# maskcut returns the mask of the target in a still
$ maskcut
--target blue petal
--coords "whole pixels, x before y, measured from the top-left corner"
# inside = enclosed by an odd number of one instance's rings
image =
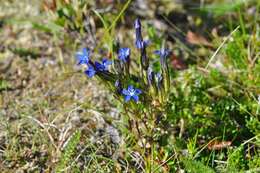
[[[168,49],[164,49],[163,52],[163,56],[165,56],[165,57],[169,55],[170,51]]]
[[[139,89],[136,89],[135,92],[136,95],[138,95],[142,93],[143,92]]]
[[[136,39],[136,47],[139,49],[143,49],[143,48],[148,46],[151,42],[148,40],[143,41],[138,39],[137,41]]]
[[[84,64],[88,64],[89,60],[89,53],[90,55],[89,50],[90,49],[84,48],[83,47],[82,51],[80,51],[76,53],[76,57],[78,61],[78,65]]]
[[[122,94],[126,95],[130,95],[129,94],[128,90],[124,89],[122,90]]]
[[[102,61],[103,65],[104,64],[109,61],[107,58],[103,58]]]
[[[133,85],[129,85],[128,87],[128,91],[133,89]]]
[[[136,39],[136,43],[134,44],[136,44],[136,48],[140,49],[144,46],[142,46],[142,41],[138,39],[137,41]]]
[[[102,60],[103,65],[107,65],[105,66],[110,65],[113,63],[111,61],[105,58]]]
[[[105,69],[104,65],[103,65],[96,61],[95,64],[95,68],[96,66],[97,70],[101,71],[105,70]]]
[[[155,52],[154,50],[154,54],[159,55],[161,55],[161,51],[160,50],[156,50]]]
[[[132,97],[136,103],[139,99],[139,97],[137,95],[133,95]]]
[[[126,62],[125,56],[121,55],[118,56],[118,57],[121,61]]]
[[[130,54],[130,48],[124,48],[124,49],[126,56],[129,56]]]
[[[119,53],[120,56],[122,56],[126,57],[130,55],[130,49],[128,48],[120,48]]]
[[[124,97],[125,102],[128,102],[131,98],[131,96],[127,95]]]
[[[76,56],[77,62],[78,60],[78,65],[83,64],[83,60],[82,55],[81,53],[77,53]]]
[[[148,75],[148,79],[150,83],[153,78],[154,74],[154,73],[152,68],[150,67],[148,67],[148,72],[147,70]]]
[[[137,18],[134,23],[135,30],[136,29],[141,27],[141,23],[139,18]]]
[[[115,85],[115,87],[119,87],[120,83],[119,80],[116,80]]]
[[[96,72],[93,67],[89,67],[85,72],[86,75],[91,78],[95,75]]]
[[[120,48],[119,51],[119,55],[124,55],[124,51],[125,53],[124,48]]]
[[[95,61],[94,65],[95,63],[95,68],[97,66],[101,66],[101,64],[99,62]]]
[[[88,57],[89,55],[89,49],[85,48],[83,48],[82,51],[82,53]]]
[[[143,44],[146,46],[147,46],[152,43],[151,42],[150,40],[146,40],[142,42],[144,43]]]

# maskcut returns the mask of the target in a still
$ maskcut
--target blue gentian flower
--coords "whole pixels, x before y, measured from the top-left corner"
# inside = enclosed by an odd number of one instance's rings
[[[86,48],[83,48],[82,51],[80,51],[76,53],[76,57],[78,61],[78,65],[84,64],[88,64],[89,63],[90,55],[90,50]]]
[[[140,51],[141,49],[141,55],[140,59],[141,61],[141,65],[142,69],[147,70],[147,69],[149,65],[149,60],[146,53],[146,47],[149,43],[149,41],[142,41],[140,47],[141,45]]]
[[[141,49],[143,48],[143,45],[141,40],[140,39],[136,39],[136,43],[135,41],[136,48]]]
[[[112,62],[105,58],[102,60],[102,63],[96,62],[95,61],[95,66],[98,71],[108,71],[108,66],[112,64]]]
[[[87,70],[86,69],[85,73],[89,78],[91,78],[96,74],[96,70],[91,66],[89,66]]]
[[[139,99],[139,96],[137,96],[143,92],[139,89],[133,89],[135,88],[131,85],[129,85],[127,89],[123,89],[122,94],[126,96],[124,98],[125,102],[127,102],[132,98],[136,103]]]
[[[145,48],[151,43],[150,40],[143,40],[145,41],[140,41],[139,45],[139,49],[144,49]]]
[[[118,57],[121,61],[126,62],[127,62],[128,58],[129,60],[130,54],[130,48],[120,48],[118,53]]]
[[[154,73],[152,68],[150,67],[149,66],[147,71],[148,77],[147,75],[149,85],[151,85],[153,83],[154,79]]]
[[[141,23],[139,19],[136,19],[134,24],[136,36],[136,40],[135,44],[138,49],[141,49],[143,47],[142,44],[143,40],[141,30]]]
[[[134,23],[135,30],[136,29],[142,28],[141,27],[141,22],[139,18],[137,18]]]
[[[118,94],[121,94],[122,88],[122,86],[120,80],[118,80],[120,79],[116,80],[115,85],[116,90]]]
[[[169,54],[170,53],[168,49],[160,49],[162,50],[158,50],[154,51],[155,54],[160,56],[161,57],[167,57]]]
[[[116,80],[115,85],[116,88],[120,86],[120,81],[118,80]]]
[[[155,54],[160,56],[160,62],[162,66],[163,69],[166,69],[167,67],[166,59],[167,57],[170,53],[171,52],[167,49],[163,49],[162,47],[162,49],[154,51]]]

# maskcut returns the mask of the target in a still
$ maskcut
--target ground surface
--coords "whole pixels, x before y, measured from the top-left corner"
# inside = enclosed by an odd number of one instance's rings
[[[76,172],[76,167],[87,172],[108,172],[114,170],[120,172],[125,149],[125,144],[122,133],[117,126],[120,121],[120,115],[122,108],[113,98],[111,93],[97,80],[88,80],[80,68],[76,66],[75,53],[79,47],[97,47],[112,38],[107,38],[102,23],[92,10],[96,10],[108,18],[117,16],[123,7],[122,3],[114,1],[104,0],[90,2],[88,7],[92,31],[78,33],[59,28],[59,34],[42,27],[57,18],[48,3],[26,0],[0,1],[0,172],[51,172],[64,162],[65,171]],[[259,171],[260,166],[259,141],[259,105],[260,83],[259,50],[260,42],[259,25],[255,16],[259,15],[259,4],[252,0],[252,4],[242,4],[241,11],[244,22],[239,22],[238,11],[229,8],[225,5],[211,13],[207,10],[198,12],[196,9],[215,2],[213,1],[202,2],[188,1],[141,1],[137,0],[130,3],[121,20],[117,21],[116,27],[110,36],[117,39],[125,46],[131,45],[134,39],[133,22],[138,15],[144,23],[144,32],[150,39],[159,40],[165,38],[170,49],[174,50],[174,54],[170,59],[171,70],[175,71],[172,75],[177,78],[172,82],[174,93],[179,90],[179,95],[174,97],[176,105],[172,105],[170,113],[178,118],[171,121],[177,123],[172,132],[183,146],[177,153],[184,156],[191,151],[191,147],[197,148],[195,153],[199,153],[207,149],[198,160],[220,172],[224,171],[230,163],[230,169]],[[246,38],[250,38],[243,50],[235,45],[231,45],[229,50],[216,52],[219,46],[228,44],[222,40],[226,40],[239,24],[241,32]],[[69,162],[62,160],[64,148],[70,138],[81,136],[72,158]],[[247,55],[252,55],[246,63],[246,67],[226,58],[231,56],[239,49]],[[177,161],[175,172],[188,171],[193,172],[196,167],[190,167]],[[204,147],[210,140],[223,135],[222,143],[218,141],[208,147]],[[198,78],[201,83],[202,87],[195,87]],[[230,161],[228,156],[232,151],[234,155]],[[163,171],[171,170],[168,165]],[[136,155],[132,167],[137,162]],[[236,148],[240,148],[238,153],[234,152]],[[217,69],[218,73],[210,69]],[[240,152],[241,146],[245,149]],[[233,57],[239,57],[241,53]],[[241,163],[241,167],[235,166]]]

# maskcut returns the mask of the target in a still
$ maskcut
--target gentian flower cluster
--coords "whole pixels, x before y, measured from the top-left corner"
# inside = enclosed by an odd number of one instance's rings
[[[108,68],[112,63],[112,62],[105,58],[103,59],[101,63],[96,61],[93,63],[90,58],[90,50],[86,48],[83,48],[82,51],[80,51],[76,53],[76,57],[78,61],[78,65],[87,65],[88,68],[85,70],[85,74],[89,77],[91,78],[98,72],[108,72]]]
[[[161,72],[154,72],[149,62],[146,49],[150,43],[148,40],[143,40],[142,34],[142,30],[141,21],[137,18],[134,23],[135,33],[136,38],[135,42],[135,46],[140,53],[140,66],[141,72],[137,74],[130,74],[130,63],[131,49],[127,47],[118,47],[117,53],[118,59],[114,59],[113,64],[113,72],[109,71],[109,66],[112,65],[112,61],[108,60],[107,58],[103,58],[101,62],[97,61],[93,62],[90,57],[91,54],[89,48],[84,48],[80,51],[76,53],[76,57],[79,65],[84,65],[88,68],[84,71],[86,75],[91,78],[95,76],[105,81],[116,94],[120,98],[124,98],[124,101],[127,102],[133,100],[134,102],[152,100],[159,97],[164,98],[161,96],[168,92],[169,86],[169,72],[167,64],[167,56],[169,55],[169,51],[167,49],[163,49],[154,51],[154,53],[160,57]]]

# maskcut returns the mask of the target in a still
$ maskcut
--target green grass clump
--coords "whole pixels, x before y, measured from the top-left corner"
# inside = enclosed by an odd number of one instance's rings
[[[9,85],[8,82],[4,80],[1,80],[0,78],[0,91],[3,90],[4,90],[10,87],[10,83]]]
[[[65,147],[63,152],[62,153],[60,157],[61,158],[56,168],[56,172],[60,173],[61,172],[66,172],[69,170],[67,169],[73,170],[77,170],[76,164],[75,166],[72,161],[73,161],[73,157],[76,153],[76,148],[80,141],[81,133],[80,131],[76,131],[68,140]]]
[[[183,160],[184,165],[185,169],[188,173],[202,173],[200,172],[209,173],[215,173],[215,171],[209,167],[206,166],[202,163],[198,161],[188,160]]]

